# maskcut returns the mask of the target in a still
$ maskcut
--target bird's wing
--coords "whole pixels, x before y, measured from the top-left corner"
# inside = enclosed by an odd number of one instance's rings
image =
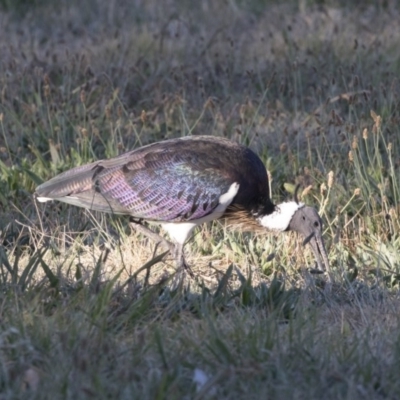
[[[187,151],[179,153],[172,151],[159,151],[155,147],[155,151],[141,152],[135,151],[113,159],[98,162],[75,168],[57,176],[37,188],[36,192],[39,200],[55,199],[86,208],[119,214],[127,214],[140,218],[156,221],[187,221],[200,219],[212,213],[220,203],[221,196],[228,192],[235,179],[224,171],[220,163],[211,157],[202,155],[195,151]]]

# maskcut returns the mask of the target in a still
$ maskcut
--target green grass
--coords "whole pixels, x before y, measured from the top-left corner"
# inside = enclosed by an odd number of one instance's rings
[[[74,2],[37,1],[26,8],[25,2],[1,2],[0,47],[0,336],[0,398],[255,399],[311,398],[316,399],[399,398],[399,342],[400,224],[399,137],[400,11],[395,1],[346,5],[340,1],[240,1],[220,2],[154,1],[138,2],[93,0]],[[126,219],[97,214],[61,204],[36,204],[31,194],[39,183],[66,169],[159,140],[193,134],[223,135],[248,145],[258,153],[269,170],[274,201],[290,198],[297,183],[303,185],[302,201],[318,208],[326,226],[324,234],[332,267],[333,285],[327,285],[325,277],[308,274],[314,258],[295,235],[267,236],[230,231],[221,221],[199,229],[186,247],[187,258],[197,277],[177,286],[171,255],[131,230]]]

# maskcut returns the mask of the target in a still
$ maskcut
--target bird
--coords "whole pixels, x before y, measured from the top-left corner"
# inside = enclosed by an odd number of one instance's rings
[[[39,185],[34,193],[39,202],[55,200],[92,210],[130,216],[131,227],[155,241],[165,244],[175,259],[177,270],[191,270],[185,259],[184,246],[197,226],[210,221],[223,218],[232,226],[239,225],[242,230],[258,230],[275,233],[295,231],[304,237],[304,244],[309,243],[316,259],[316,272],[322,273],[329,270],[328,258],[323,239],[323,222],[316,209],[298,201],[296,189],[294,200],[276,204],[271,201],[267,170],[258,155],[246,146],[223,137],[207,135],[195,135],[164,140],[146,145],[112,158],[97,161],[68,170]],[[170,241],[150,229],[147,223],[158,223],[169,235]]]

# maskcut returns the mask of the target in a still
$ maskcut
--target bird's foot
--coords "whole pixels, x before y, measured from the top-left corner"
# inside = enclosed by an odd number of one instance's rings
[[[177,269],[176,267],[177,273],[183,274],[188,273],[193,279],[195,275],[192,270],[186,261],[184,257],[183,250],[183,246],[178,244],[175,247],[173,254],[175,259],[177,263]]]
[[[183,260],[183,262],[178,262],[177,265],[175,273],[171,282],[171,290],[175,290],[184,291],[189,290],[190,286],[191,280],[195,278],[195,275],[188,264]],[[187,277],[189,276],[190,278]]]
[[[186,262],[184,259],[183,259],[181,263],[179,265],[177,271],[186,272],[190,275],[191,278],[194,278],[195,276],[191,268]]]

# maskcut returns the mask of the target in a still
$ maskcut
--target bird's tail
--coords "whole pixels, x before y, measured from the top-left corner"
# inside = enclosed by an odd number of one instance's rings
[[[122,213],[126,213],[121,204],[114,200],[105,196],[101,192],[96,186],[96,175],[104,169],[98,161],[90,164],[74,168],[58,175],[37,187],[35,193],[36,199],[40,202],[55,200],[81,207],[87,208],[93,210],[118,214]]]

